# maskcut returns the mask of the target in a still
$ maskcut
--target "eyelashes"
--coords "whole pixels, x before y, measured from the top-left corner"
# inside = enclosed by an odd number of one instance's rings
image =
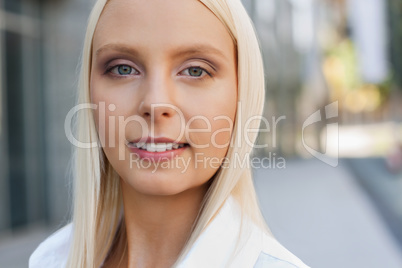
[[[187,73],[184,75],[187,75],[193,77],[201,77],[204,75],[202,74],[212,77],[212,76],[208,71],[203,68],[199,66],[193,66],[185,69],[181,72],[179,73]]]
[[[115,78],[125,78],[129,76],[136,75],[140,75],[140,72],[138,70],[131,66],[126,64],[117,64],[119,65],[114,65],[108,68],[107,69],[105,73],[106,75],[110,75],[114,77]],[[181,76],[186,76],[190,78],[188,79],[193,79],[202,80],[208,77],[208,76],[212,78],[213,77],[211,73],[209,72],[204,68],[200,66],[191,66],[179,72],[180,77]]]
[[[107,70],[107,73],[111,73],[115,75],[123,76],[134,75],[134,74],[137,75],[140,73],[137,70],[132,67],[128,65],[115,65],[117,66],[113,66]]]

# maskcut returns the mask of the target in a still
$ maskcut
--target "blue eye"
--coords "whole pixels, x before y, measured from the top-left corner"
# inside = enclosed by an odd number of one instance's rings
[[[193,66],[195,67],[190,67],[182,71],[181,74],[195,78],[199,78],[199,79],[203,78],[207,73],[207,75],[212,77],[210,73],[206,70],[204,68],[197,66]]]
[[[114,74],[117,75],[125,76],[134,74],[138,73],[138,71],[128,65],[119,65],[112,67],[109,71]]]
[[[119,66],[118,67],[118,73],[121,75],[127,75],[131,74],[133,68],[129,66],[125,65],[121,65]]]
[[[204,70],[202,68],[198,67],[190,67],[189,69],[188,67],[188,72],[190,76],[199,77],[203,74]]]

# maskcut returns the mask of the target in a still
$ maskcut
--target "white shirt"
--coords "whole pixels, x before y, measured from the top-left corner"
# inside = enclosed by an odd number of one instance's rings
[[[243,222],[243,224],[249,224],[246,229],[248,234],[241,237],[246,238],[237,243],[240,226],[240,209],[234,198],[230,197],[213,220],[202,233],[196,241],[186,256],[178,265],[179,268],[219,268],[223,267],[240,268],[264,268],[268,267],[283,268],[301,268],[308,267],[300,260],[281,245],[272,237],[266,234],[254,224],[249,222]],[[31,256],[29,262],[29,268],[64,268],[66,264],[72,235],[72,224],[68,224],[41,243]]]

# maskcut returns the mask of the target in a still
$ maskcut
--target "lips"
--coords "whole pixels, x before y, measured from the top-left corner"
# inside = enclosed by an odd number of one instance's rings
[[[127,146],[131,152],[137,154],[141,158],[151,160],[160,160],[165,161],[173,159],[176,156],[178,156],[184,152],[190,145],[186,143],[179,143],[171,139],[162,137],[163,138],[155,138],[149,137],[147,138],[138,139],[127,143]]]
[[[189,144],[180,143],[182,144],[174,143],[145,143],[141,142],[135,143],[130,142],[129,144],[128,142],[128,147],[132,148],[136,148],[150,152],[164,152],[179,149],[184,147],[188,145]]]

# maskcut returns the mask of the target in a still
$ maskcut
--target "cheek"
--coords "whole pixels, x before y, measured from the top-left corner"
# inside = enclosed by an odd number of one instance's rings
[[[229,145],[231,137],[233,130],[234,119],[232,118],[226,118],[224,119],[220,119],[215,125],[216,130],[214,131],[212,136],[211,137],[212,145],[215,147],[220,148],[224,146],[226,147]]]
[[[190,122],[187,122],[187,130],[189,130],[187,138],[188,142],[196,147],[201,148],[207,144],[209,145],[210,150],[217,149],[222,149],[226,150],[230,143],[236,113],[237,101],[236,86],[230,82],[225,85],[225,86],[218,87],[214,94],[205,98],[197,98],[197,105],[187,106],[186,109],[187,113],[192,115]],[[230,87],[226,85],[230,83]]]
[[[138,104],[133,100],[137,99],[124,87],[115,88],[111,89],[107,83],[98,83],[97,80],[101,80],[94,78],[92,83],[91,90],[91,102],[98,106],[93,112],[95,122],[102,145],[107,148],[108,147],[114,148],[119,144],[125,142],[126,138],[126,132],[131,133],[133,129],[141,129],[143,122],[135,118],[130,117],[135,113]]]
[[[187,130],[186,137],[187,142],[191,144],[194,148],[202,148],[207,147],[207,145],[217,148],[223,148],[228,146],[230,141],[231,136],[233,129],[233,117],[225,116],[220,116],[217,118],[211,118],[203,117],[203,120],[194,121],[189,125]]]
[[[187,140],[192,147],[195,153],[200,153],[203,155],[210,157],[224,157],[230,144],[233,129],[235,114],[235,105],[229,109],[216,111],[213,115],[206,115],[200,116],[204,119],[193,121],[189,126],[189,130],[192,131],[188,133]]]

